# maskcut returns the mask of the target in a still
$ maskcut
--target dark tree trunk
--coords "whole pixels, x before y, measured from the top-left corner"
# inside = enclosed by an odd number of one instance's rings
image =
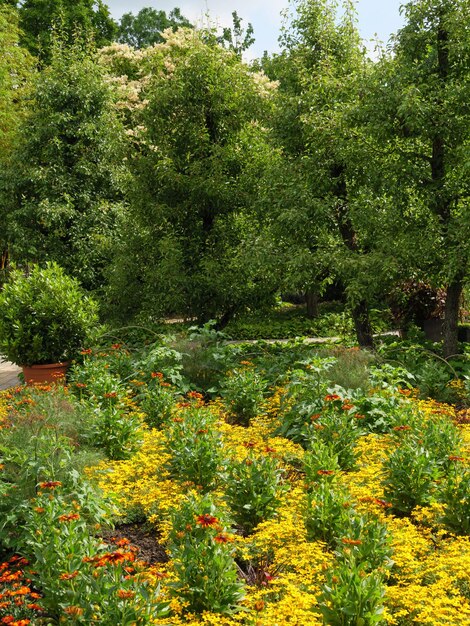
[[[332,170],[332,176],[336,179],[335,190],[335,194],[337,198],[337,214],[339,231],[344,244],[352,253],[360,253],[357,242],[357,238],[355,230],[348,213],[347,190],[343,165],[337,165]],[[367,302],[364,298],[352,308],[352,315],[357,337],[358,343],[361,348],[374,349],[374,344],[372,328],[369,315],[369,307]]]
[[[307,311],[306,312],[307,318],[312,319],[318,317],[318,295],[315,291],[310,289],[306,291],[305,298]]]
[[[215,329],[219,331],[223,330],[233,318],[236,313],[239,307],[235,305],[228,308],[222,315],[215,325]]]
[[[463,276],[457,276],[447,287],[444,315],[443,333],[444,337],[443,348],[444,357],[447,358],[452,356],[458,354],[458,324],[460,300],[463,289]]]
[[[366,301],[362,300],[360,303],[353,307],[352,311],[352,315],[359,345],[361,348],[374,349],[374,343],[372,329],[370,321],[368,305]]]

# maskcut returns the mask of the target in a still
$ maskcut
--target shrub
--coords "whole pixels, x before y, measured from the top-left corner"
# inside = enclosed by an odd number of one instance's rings
[[[98,320],[96,303],[81,290],[77,281],[65,275],[62,269],[55,263],[48,263],[44,269],[34,265],[27,276],[19,270],[13,270],[7,283],[0,294],[0,352],[10,360],[20,365],[53,363],[71,359],[78,351],[79,347],[88,343],[93,335]]]

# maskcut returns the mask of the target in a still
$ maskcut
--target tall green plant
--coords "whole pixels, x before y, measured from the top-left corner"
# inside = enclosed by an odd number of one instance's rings
[[[29,116],[23,125],[9,171],[9,193],[6,198],[7,218],[6,225],[12,256],[23,261],[33,262],[57,261],[88,289],[95,289],[102,286],[104,269],[109,261],[116,234],[116,221],[122,197],[121,189],[125,173],[121,140],[121,126],[114,108],[111,89],[105,82],[101,70],[85,45],[79,42],[71,49],[56,42],[51,64],[38,75],[33,90]]]

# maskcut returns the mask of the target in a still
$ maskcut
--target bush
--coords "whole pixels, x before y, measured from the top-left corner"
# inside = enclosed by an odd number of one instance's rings
[[[34,265],[28,275],[17,269],[12,271],[9,281],[0,294],[0,352],[9,360],[20,365],[25,365],[54,363],[71,359],[77,352],[80,347],[88,343],[93,335],[98,321],[96,303],[82,291],[77,281],[67,276],[56,263],[48,263],[44,269]]]

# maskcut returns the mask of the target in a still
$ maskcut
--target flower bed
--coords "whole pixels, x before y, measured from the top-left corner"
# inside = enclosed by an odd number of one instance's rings
[[[165,372],[130,366],[125,352],[118,346],[110,352],[84,356],[85,364],[75,367],[69,389],[21,391],[2,395],[10,408],[2,433],[47,412],[44,424],[57,435],[62,460],[16,501],[24,532],[1,535],[3,546],[30,560],[33,571],[42,562],[41,574],[29,574],[30,591],[38,594],[39,618],[17,611],[12,622],[39,623],[43,614],[71,623],[167,624],[262,625],[295,624],[299,626],[321,624],[459,625],[470,620],[469,462],[470,425],[458,423],[453,407],[418,399],[412,391],[379,381],[377,370],[371,374],[371,387],[346,390],[332,384],[326,374],[336,361],[328,357],[311,357],[286,368],[285,376],[259,371],[259,363],[241,359],[221,387],[228,392],[212,399],[194,390],[169,367]],[[111,546],[100,538],[98,524],[105,526],[111,515],[117,524],[142,523],[167,552],[161,562],[143,563],[126,544]],[[74,463],[79,448],[93,443],[108,455],[71,479],[63,463]],[[231,385],[245,375],[253,386],[252,396],[234,403]],[[63,431],[65,406],[76,429]],[[52,407],[62,405],[61,418],[51,422]],[[101,611],[88,611],[92,599]],[[11,454],[5,464],[7,472],[14,460]],[[11,599],[11,587],[0,590]],[[46,487],[60,477],[58,487]]]

